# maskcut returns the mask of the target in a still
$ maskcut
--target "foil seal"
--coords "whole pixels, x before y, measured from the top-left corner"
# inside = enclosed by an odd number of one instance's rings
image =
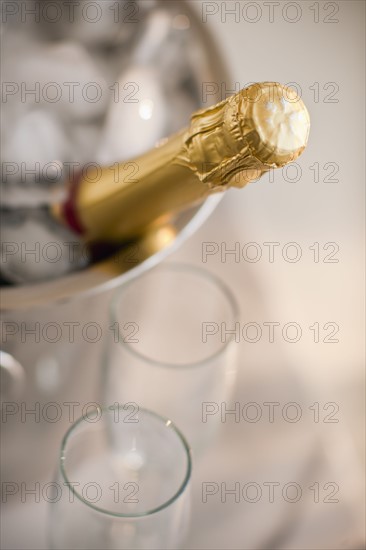
[[[211,191],[220,191],[232,186],[241,187],[260,177],[271,168],[279,168],[295,160],[303,151],[307,144],[310,127],[310,120],[308,112],[303,102],[293,89],[274,82],[265,82],[252,85],[214,106],[197,112],[191,117],[191,124],[184,136],[184,147],[176,162],[192,169],[200,180],[208,185]]]

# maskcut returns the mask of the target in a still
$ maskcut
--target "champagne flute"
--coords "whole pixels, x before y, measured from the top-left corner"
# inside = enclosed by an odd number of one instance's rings
[[[57,478],[51,488],[54,492],[50,513],[50,548],[59,550],[94,549],[148,550],[180,548],[188,528],[190,507],[189,490],[191,471],[191,456],[187,442],[171,421],[163,418],[150,411],[127,404],[122,406],[103,409],[97,408],[80,418],[67,432],[62,443]]]
[[[210,441],[220,425],[220,415],[211,413],[230,398],[237,367],[237,345],[233,337],[239,314],[237,302],[229,288],[217,277],[204,269],[179,263],[165,263],[123,286],[112,301],[108,343],[104,360],[102,387],[104,404],[133,402],[170,418],[179,426],[188,440],[194,452],[202,450]]]

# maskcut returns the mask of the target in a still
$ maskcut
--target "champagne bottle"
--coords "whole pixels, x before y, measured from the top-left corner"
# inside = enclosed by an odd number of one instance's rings
[[[128,240],[143,233],[149,225],[156,223],[192,204],[202,201],[211,193],[223,191],[230,187],[243,187],[249,182],[257,179],[270,169],[281,167],[297,158],[306,147],[310,126],[309,115],[300,97],[291,89],[274,82],[266,82],[252,85],[214,106],[197,112],[192,115],[189,127],[158,143],[155,148],[143,155],[130,161],[109,167],[95,167],[75,177],[70,184],[67,202],[53,206],[53,215],[82,236],[87,242]]]

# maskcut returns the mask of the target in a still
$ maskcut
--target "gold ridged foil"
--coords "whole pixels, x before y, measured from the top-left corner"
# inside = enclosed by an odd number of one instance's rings
[[[256,179],[271,168],[278,168],[296,159],[303,151],[307,143],[310,125],[309,115],[302,101],[292,89],[273,82],[266,82],[252,85],[211,108],[197,112],[192,117],[191,125],[184,138],[185,144],[184,151],[178,158],[184,165],[193,169],[200,180],[206,183],[212,189],[218,186],[220,190],[228,186],[236,186],[241,187],[253,179]],[[242,178],[233,177],[241,174]],[[290,127],[298,131],[293,132]]]

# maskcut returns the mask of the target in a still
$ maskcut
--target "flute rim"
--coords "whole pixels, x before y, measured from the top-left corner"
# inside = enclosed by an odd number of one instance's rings
[[[237,300],[228,286],[217,276],[213,273],[198,266],[182,262],[167,262],[156,266],[151,270],[145,273],[139,278],[148,277],[156,270],[169,270],[176,271],[185,270],[200,276],[202,278],[214,283],[224,296],[230,306],[234,323],[239,320],[240,310]],[[220,348],[202,359],[186,363],[177,363],[161,361],[152,358],[137,351],[127,342],[121,338],[117,343],[125,349],[132,355],[152,366],[170,369],[183,369],[203,367],[217,357],[223,354],[234,339],[234,335],[230,334],[228,339],[224,342]],[[118,323],[117,308],[122,295],[129,287],[135,283],[135,280],[130,280],[118,290],[115,297],[111,299],[110,310],[110,318],[113,323]],[[118,334],[120,337],[120,330]]]
[[[83,415],[76,420],[70,427],[65,434],[62,440],[59,457],[59,470],[67,486],[74,496],[80,501],[85,504],[91,509],[106,516],[119,518],[132,519],[137,519],[147,517],[157,513],[167,508],[176,501],[184,492],[190,481],[192,473],[192,451],[186,438],[177,426],[168,418],[143,407],[139,407],[138,411],[153,417],[163,422],[166,428],[172,430],[178,438],[182,445],[187,461],[184,478],[177,491],[167,500],[160,505],[143,512],[137,513],[121,513],[115,512],[96,506],[86,500],[76,491],[67,474],[65,464],[66,454],[66,449],[69,438],[77,427],[84,422],[87,415]],[[118,405],[118,407],[114,406],[104,407],[95,407],[94,411],[110,413],[114,410],[124,410],[125,405]]]

